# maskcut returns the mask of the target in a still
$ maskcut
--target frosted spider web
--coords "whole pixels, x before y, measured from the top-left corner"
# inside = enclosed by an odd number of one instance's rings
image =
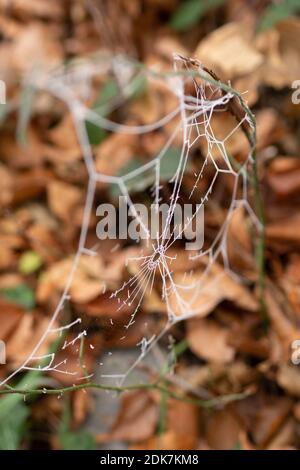
[[[82,258],[98,256],[97,245],[89,248],[87,239],[97,185],[115,185],[126,200],[132,214],[146,234],[146,240],[139,248],[139,254],[125,260],[124,269],[132,262],[135,270],[119,287],[110,294],[110,298],[117,300],[117,311],[131,307],[130,319],[124,326],[124,336],[134,324],[143,306],[145,295],[153,290],[155,285],[159,283],[160,299],[165,306],[165,320],[159,331],[151,331],[138,341],[136,358],[124,373],[111,373],[108,378],[122,385],[129,375],[173,326],[182,321],[199,315],[208,307],[204,300],[206,295],[220,281],[220,277],[228,275],[240,280],[230,267],[227,245],[229,227],[234,211],[241,206],[247,211],[249,218],[257,229],[261,230],[261,225],[248,200],[248,174],[253,162],[251,152],[236,169],[226,149],[227,141],[245,125],[251,129],[252,123],[247,113],[230,129],[222,139],[216,136],[212,123],[215,112],[226,112],[226,107],[234,97],[234,93],[229,89],[220,93],[220,88],[203,79],[204,73],[199,65],[198,71],[202,78],[196,79],[191,71],[187,60],[179,56],[174,56],[174,68],[172,72],[163,74],[143,68],[123,57],[105,58],[97,61],[81,62],[66,69],[58,70],[51,74],[36,74],[30,78],[32,86],[42,91],[49,93],[66,104],[73,118],[88,177],[85,205],[78,247],[62,294],[45,331],[26,360],[7,377],[0,385],[4,385],[18,373],[27,370],[53,371],[74,375],[74,383],[92,377],[68,371],[67,359],[56,361],[57,351],[39,356],[39,350],[51,334],[61,336],[74,330],[73,339],[61,341],[60,353],[81,342],[87,335],[87,331],[81,328],[82,321],[80,317],[64,325],[62,313],[66,304],[72,301],[70,289]],[[193,215],[185,224],[192,225],[199,209],[209,202],[220,175],[232,177],[232,192],[225,218],[209,246],[197,251],[186,251],[187,268],[181,277],[173,273],[172,264],[176,262],[175,246],[185,226],[180,232],[173,230],[171,238],[167,237],[167,230],[171,223],[176,205],[182,197],[184,177],[191,162],[193,149],[200,144],[203,155],[200,167],[192,175],[192,184],[185,195],[187,199],[197,198],[197,205]],[[87,121],[107,131],[120,134],[145,135],[172,125],[167,137],[158,154],[135,169],[121,176],[104,174],[97,171],[86,127]],[[105,117],[122,105],[133,93],[137,74],[145,74],[149,82],[157,83],[172,95],[176,105],[169,113],[150,124],[136,125],[119,124]],[[151,191],[154,203],[158,206],[163,198],[164,186],[168,186],[169,209],[166,221],[154,240],[150,239],[150,235],[135,208],[130,191],[132,180],[148,178],[150,173],[154,176]],[[93,78],[100,76],[105,77],[112,72],[116,75],[121,92],[119,97],[106,104],[106,115],[99,113],[85,104]],[[180,156],[173,176],[166,181],[161,180],[162,163],[169,149],[180,142]],[[202,192],[198,189],[209,167],[212,179]],[[216,272],[214,268],[217,262],[222,264],[224,269]]]

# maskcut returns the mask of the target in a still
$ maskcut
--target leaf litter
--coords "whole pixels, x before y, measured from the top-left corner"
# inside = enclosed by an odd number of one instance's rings
[[[95,248],[96,256],[82,255],[69,290],[70,298],[62,307],[63,315],[33,355],[40,357],[48,354],[56,337],[55,330],[77,321],[72,334],[61,329],[61,343],[56,357],[58,368],[42,371],[44,382],[54,388],[70,386],[85,374],[92,374],[100,360],[114,348],[133,348],[143,339],[164,329],[170,307],[175,317],[184,317],[187,304],[193,313],[171,327],[175,346],[167,334],[150,352],[159,359],[160,368],[144,366],[150,385],[160,378],[170,394],[162,407],[162,391],[154,389],[124,392],[119,413],[111,430],[97,436],[98,443],[122,440],[132,448],[155,449],[241,449],[299,448],[299,368],[291,363],[291,343],[300,338],[299,323],[300,302],[299,277],[299,146],[296,108],[286,104],[292,81],[299,79],[299,17],[265,20],[270,29],[257,31],[257,13],[252,6],[238,0],[216,2],[212,10],[200,9],[192,20],[187,13],[181,24],[179,1],[160,2],[149,0],[142,21],[139,2],[134,1],[124,14],[125,1],[118,0],[99,13],[106,16],[105,33],[98,34],[97,8],[85,8],[81,2],[49,2],[31,0],[25,3],[14,0],[7,12],[3,7],[0,16],[1,36],[0,67],[6,82],[11,108],[1,127],[1,166],[0,275],[2,339],[7,343],[7,362],[0,371],[3,380],[18,368],[38,343],[65,288],[82,224],[84,197],[88,178],[71,113],[62,101],[42,91],[32,98],[31,109],[23,111],[28,120],[25,144],[16,140],[18,107],[22,104],[22,80],[37,70],[48,72],[70,58],[79,59],[108,48],[112,57],[117,49],[138,56],[143,63],[163,72],[171,68],[173,52],[195,58],[245,95],[257,116],[258,144],[257,160],[266,222],[265,262],[267,267],[265,297],[270,327],[265,331],[261,320],[259,296],[256,287],[258,277],[253,246],[254,232],[246,208],[236,207],[228,224],[228,265],[217,256],[213,268],[205,278],[201,295],[195,295],[183,286],[189,271],[188,285],[200,282],[210,257],[191,261],[179,243],[174,250],[177,256],[171,263],[172,281],[181,286],[180,301],[174,291],[168,298],[169,305],[160,293],[169,287],[156,275],[152,290],[146,289],[135,321],[122,343],[123,331],[140,300],[135,298],[131,305],[120,295],[125,308],[118,310],[118,299],[110,296],[139,271],[135,258],[140,256],[137,247],[98,242],[95,236],[96,218],[88,219],[87,248]],[[20,425],[11,446],[26,448],[44,446],[55,448],[91,445],[86,436],[73,437],[93,406],[93,393],[72,391],[70,427],[62,437],[57,424],[64,410],[51,396],[42,396],[28,407],[28,414],[20,409]],[[157,155],[173,133],[178,122],[176,118],[146,135],[123,135],[108,129],[99,141],[90,142],[96,171],[101,175],[120,176],[133,161],[136,170]],[[125,126],[147,126],[173,111],[177,101],[159,79],[131,99],[121,85],[128,70],[114,71],[117,87],[99,118],[109,117]],[[220,226],[226,221],[233,182],[225,178],[215,186],[206,208],[206,249],[210,248]],[[193,145],[188,169],[182,180],[182,198],[187,198],[194,186],[193,173],[199,174],[207,146],[200,138]],[[226,147],[233,162],[244,162],[249,149],[243,133],[238,131],[229,137]],[[234,118],[222,110],[213,116],[211,132],[223,140],[232,128]],[[141,175],[130,188],[130,197],[147,199],[153,178],[146,187]],[[93,204],[114,199],[114,192],[104,180],[97,186]],[[84,104],[92,105],[104,82],[97,76],[90,82]],[[208,168],[196,189],[203,193],[212,183],[213,171]],[[37,431],[31,437],[21,431],[23,420],[30,420]],[[80,359],[80,340],[76,340],[82,331],[87,331],[83,346],[84,368]],[[214,145],[211,151],[221,168],[222,152]],[[208,410],[200,404],[203,399],[216,400],[217,405]],[[222,398],[233,394],[241,398],[222,404]],[[176,356],[176,344],[184,344],[183,351]],[[180,144],[180,135],[173,140],[175,150]],[[45,408],[49,411],[44,420],[39,419]],[[41,443],[39,429],[47,430]],[[214,27],[213,17],[219,18],[219,28]],[[167,162],[165,181],[171,178]],[[159,12],[170,19],[165,25]],[[7,446],[0,434],[1,448]],[[68,374],[58,372],[61,366]],[[78,93],[86,94],[79,86]],[[120,28],[115,32],[116,20]]]

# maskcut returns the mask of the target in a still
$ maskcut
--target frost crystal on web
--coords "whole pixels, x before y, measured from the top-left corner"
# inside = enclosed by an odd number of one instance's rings
[[[136,357],[126,370],[103,374],[103,378],[122,384],[128,376],[173,326],[183,320],[206,313],[207,309],[213,307],[210,292],[218,288],[221,277],[239,277],[232,270],[228,253],[228,231],[235,211],[243,207],[253,225],[260,231],[261,226],[248,200],[248,176],[253,164],[251,150],[244,151],[247,133],[252,133],[252,123],[245,109],[239,104],[238,113],[232,112],[234,100],[238,99],[230,87],[223,86],[197,62],[175,55],[173,72],[163,73],[146,69],[124,57],[102,58],[96,62],[80,63],[71,66],[69,70],[59,70],[49,76],[36,76],[32,78],[32,86],[49,93],[65,103],[72,115],[88,175],[86,198],[78,247],[62,294],[46,329],[29,356],[1,385],[23,370],[42,370],[74,375],[74,384],[88,378],[83,372],[70,372],[64,352],[75,345],[79,351],[88,334],[81,317],[65,322],[63,312],[66,304],[73,301],[70,292],[78,267],[98,256],[101,240],[90,246],[88,235],[91,219],[95,211],[97,190],[110,190],[113,198],[120,195],[124,198],[131,216],[143,235],[138,243],[133,242],[128,246],[115,245],[110,252],[124,260],[124,280],[114,289],[103,283],[103,294],[109,293],[108,301],[115,305],[116,313],[126,318],[120,337],[120,346],[136,323],[144,335],[135,342]],[[162,136],[160,148],[153,156],[141,159],[137,165],[117,174],[98,171],[87,128],[87,122],[99,131],[104,130],[117,135],[148,136],[154,140],[160,130]],[[162,96],[168,93],[168,112],[152,122],[121,124],[110,119],[137,94],[142,81]],[[232,193],[225,211],[219,214],[219,226],[208,221],[209,233],[204,232],[204,244],[198,249],[186,250],[183,240],[188,232],[194,233],[196,221],[200,220],[206,224],[206,209],[214,210],[215,199],[221,200],[224,187]],[[154,238],[134,203],[140,193],[145,193],[145,200],[158,211],[161,204],[168,204],[167,216],[159,224]],[[95,82],[104,85],[112,74],[116,77],[117,91],[104,103],[92,108],[87,105],[90,90]],[[39,351],[49,336],[62,336],[73,331],[71,340],[63,339],[56,352],[40,355]],[[177,208],[189,203],[195,208],[179,227],[173,219]],[[155,321],[149,321],[150,315],[143,314],[143,304],[152,302]],[[231,155],[230,148],[241,148],[238,160]],[[221,117],[225,113],[230,115],[225,124]],[[110,318],[110,328],[115,329],[114,319]],[[113,355],[113,351],[108,351],[103,359]]]

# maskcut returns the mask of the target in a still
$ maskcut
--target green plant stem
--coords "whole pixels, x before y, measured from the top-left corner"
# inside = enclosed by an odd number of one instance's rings
[[[250,124],[250,130],[248,130],[244,127],[241,127],[249,143],[250,149],[250,154],[253,164],[253,177],[251,178],[251,182],[254,193],[256,213],[261,225],[256,242],[255,251],[255,259],[258,271],[258,283],[259,293],[260,311],[263,325],[265,330],[267,330],[269,323],[265,298],[265,259],[264,255],[265,251],[265,220],[263,204],[258,175],[256,145],[257,138],[256,125],[256,120],[254,115],[243,99],[242,95],[235,90],[230,86],[225,84],[218,80],[216,80],[212,77],[207,77],[207,72],[205,72],[205,76],[201,71],[198,72],[200,77],[215,86],[222,89],[225,93],[230,93],[236,97],[239,103],[249,120]]]
[[[266,303],[265,300],[265,232],[265,219],[264,215],[263,204],[259,183],[257,167],[256,151],[254,149],[253,156],[253,186],[255,195],[255,199],[256,209],[259,219],[261,223],[261,229],[256,243],[255,252],[255,257],[258,270],[258,282],[259,294],[260,308],[261,316],[263,324],[265,330],[267,330],[269,325],[269,321]]]
[[[25,396],[30,395],[61,395],[65,393],[72,392],[84,389],[93,389],[105,391],[121,392],[148,389],[154,389],[168,394],[168,396],[177,400],[187,402],[203,408],[210,408],[224,405],[231,402],[241,400],[249,396],[253,392],[249,391],[235,394],[230,394],[206,400],[197,399],[184,396],[172,390],[165,386],[158,383],[141,384],[137,384],[125,386],[115,386],[103,385],[89,382],[67,387],[46,389],[47,388],[29,389],[23,388],[25,389],[14,388],[6,385],[5,389],[0,390],[0,395],[7,395],[16,394]]]

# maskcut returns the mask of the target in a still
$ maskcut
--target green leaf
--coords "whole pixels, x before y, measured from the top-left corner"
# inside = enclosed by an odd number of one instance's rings
[[[0,104],[0,124],[1,126],[4,122],[7,116],[8,112],[8,105],[6,104]]]
[[[35,304],[35,296],[33,290],[25,284],[19,284],[19,285],[12,287],[0,289],[0,295],[1,295],[8,300],[20,305],[26,309],[30,310],[34,308]]]
[[[25,86],[22,90],[20,101],[20,105],[18,115],[17,132],[16,130],[18,142],[22,145],[26,145],[27,137],[27,130],[29,121],[32,113],[33,105],[33,101],[36,91],[34,87],[30,84]]]
[[[111,79],[104,84],[101,89],[98,96],[93,104],[91,109],[100,116],[105,117],[109,111],[108,105],[110,101],[118,96],[120,92],[118,84],[115,79]],[[129,98],[134,99],[138,98],[145,92],[147,85],[147,77],[142,73],[141,73],[134,76],[129,85]],[[86,121],[86,126],[89,142],[92,145],[98,145],[107,137],[107,131],[95,124],[89,121]]]
[[[29,414],[29,408],[25,405],[23,395],[19,393],[11,393],[0,398],[0,449],[13,450],[18,449],[19,446],[25,435],[27,421]],[[49,362],[49,358],[45,357],[40,364],[41,370],[34,370],[27,373],[13,386],[17,390],[33,390],[39,387],[43,384],[43,372],[42,368]],[[62,339],[59,338],[50,347],[49,353],[55,352],[58,344]],[[33,400],[38,396],[29,394],[27,396],[27,400]]]
[[[25,435],[27,418],[29,414],[29,410],[24,401],[22,394],[14,393],[1,397],[0,402],[0,450],[14,450],[18,448]],[[19,390],[27,389],[31,390],[41,385],[42,381],[42,371],[36,370],[26,373],[16,385],[16,389],[21,389]]]
[[[189,343],[187,342],[188,341],[184,339],[174,345],[172,349],[172,353],[173,353],[175,358],[179,358],[185,351],[189,349]]]
[[[60,442],[63,450],[96,450],[97,446],[95,439],[89,432],[85,431],[80,431],[76,432],[65,432],[60,435]]]
[[[113,79],[106,82],[101,89],[99,94],[94,103],[92,109],[102,115],[106,115],[108,110],[107,105],[111,99],[115,98],[119,93],[119,88],[117,83],[115,79]]]
[[[86,431],[80,430],[82,431],[73,432],[69,430],[70,426],[71,418],[70,402],[68,398],[64,409],[63,415],[59,430],[59,439],[63,450],[96,450],[97,446],[96,442],[92,434]]]
[[[145,92],[147,88],[148,84],[148,82],[147,78],[144,73],[143,73],[136,75],[132,80],[130,84],[130,89],[131,93],[130,98],[135,99],[141,97]]]
[[[95,124],[90,122],[91,121],[86,121],[86,129],[90,145],[98,145],[104,140],[107,135],[107,132],[103,129]]]
[[[42,260],[40,256],[34,251],[25,251],[20,258],[18,266],[19,270],[20,273],[25,274],[30,274],[36,271],[40,268],[42,264]]]
[[[167,181],[173,177],[178,167],[181,155],[181,150],[176,148],[170,147],[165,153],[160,162],[160,181]],[[134,177],[126,182],[126,186],[130,194],[131,193],[135,193],[143,191],[147,188],[155,183],[156,174],[153,168],[148,171]],[[140,158],[134,157],[129,163],[122,168],[118,175],[119,176],[123,176],[141,167],[142,163]],[[114,184],[109,186],[109,193],[112,198],[117,198],[121,194],[118,186]]]
[[[24,398],[22,394],[18,393],[11,393],[7,395],[0,399],[0,423],[7,418],[8,415],[12,415],[14,410],[20,403],[24,405]],[[30,390],[34,389],[42,384],[42,370],[36,370],[26,373],[19,382],[15,384],[14,388],[18,390]],[[31,397],[28,394],[27,397]]]
[[[300,11],[300,0],[284,0],[280,3],[271,5],[265,10],[260,22],[259,26],[259,30],[265,30],[270,28],[275,25],[279,22],[295,14]]]
[[[5,416],[1,418],[0,423],[0,450],[17,450],[20,444],[24,437],[26,429],[26,423],[29,413],[27,406],[20,400],[13,408],[12,412],[5,414]],[[0,400],[3,406],[6,398]]]
[[[162,159],[161,158],[160,169],[160,177],[162,181],[165,181],[173,177],[179,165],[180,160],[181,156],[181,149],[170,147],[165,153]]]
[[[234,445],[232,450],[243,450],[243,449],[242,445],[240,441],[237,441]]]
[[[181,31],[187,30],[194,25],[210,10],[223,4],[225,0],[212,0],[208,1],[204,0],[185,0],[180,3],[180,5],[171,18],[170,25],[174,30]]]
[[[92,106],[92,110],[100,116],[104,117],[107,113],[108,110],[107,105],[109,101],[118,94],[118,86],[116,80],[110,80],[103,85],[97,98]],[[88,136],[89,142],[92,145],[98,145],[104,140],[107,135],[107,133],[104,129],[97,125],[86,120],[86,128]]]

